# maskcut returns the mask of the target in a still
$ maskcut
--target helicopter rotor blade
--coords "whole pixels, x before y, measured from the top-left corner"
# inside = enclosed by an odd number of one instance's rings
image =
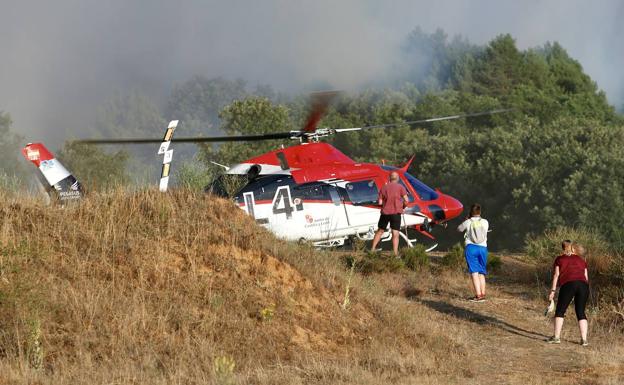
[[[315,131],[318,123],[327,110],[331,102],[336,96],[340,92],[336,91],[327,91],[325,92],[318,92],[311,94],[310,101],[310,112],[306,121],[306,123],[302,129],[301,132],[311,133]]]
[[[317,129],[316,125],[326,110],[330,101],[339,93],[334,91],[314,94],[312,111],[306,125],[304,130],[300,131],[295,131],[250,135],[206,137],[191,137],[173,138],[170,142],[185,143],[206,143],[229,142],[246,142],[281,139],[296,139],[325,136],[333,134],[379,128],[394,128],[400,126],[422,124],[440,121],[454,120],[459,119],[490,115],[508,112],[514,110],[513,108],[505,109],[500,109],[471,113],[439,117],[396,123],[337,129],[325,128]],[[132,144],[161,143],[163,139],[155,138],[128,138],[126,139],[84,139],[74,140],[73,143],[90,144]],[[311,126],[311,131],[305,130]]]
[[[252,135],[230,136],[208,137],[191,137],[173,138],[170,142],[185,143],[201,143],[224,142],[240,142],[259,141],[275,139],[286,139],[295,138],[301,136],[300,131],[292,131],[288,132],[275,133]],[[156,143],[161,143],[163,138],[128,138],[126,139],[85,139],[72,141],[75,143],[86,144],[133,144]]]
[[[410,125],[429,123],[440,121],[455,120],[463,118],[466,118],[482,116],[491,115],[508,112],[514,110],[511,108],[507,109],[498,109],[494,110],[463,114],[431,118],[404,122],[398,123],[375,125],[361,127],[333,129],[332,131],[337,133],[370,129],[379,128],[393,128],[401,126]]]

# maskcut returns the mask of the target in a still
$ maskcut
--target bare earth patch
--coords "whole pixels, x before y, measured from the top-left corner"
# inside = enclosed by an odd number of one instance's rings
[[[543,384],[611,384],[624,383],[624,358],[621,347],[622,336],[603,334],[599,331],[593,335],[590,322],[590,347],[579,346],[578,330],[573,308],[567,311],[561,345],[550,345],[544,342],[552,333],[552,318],[543,316],[545,305],[538,299],[533,298],[544,293],[537,293],[535,288],[515,282],[520,274],[526,274],[522,270],[522,262],[512,257],[503,257],[503,272],[490,277],[488,288],[488,300],[484,303],[473,303],[466,300],[470,293],[467,286],[463,288],[451,283],[446,290],[432,290],[416,299],[418,303],[444,316],[451,333],[457,328],[464,332],[462,339],[473,350],[475,383],[486,384],[523,384],[528,383]]]

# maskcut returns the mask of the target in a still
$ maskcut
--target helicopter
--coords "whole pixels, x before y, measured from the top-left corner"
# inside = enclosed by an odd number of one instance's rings
[[[459,200],[427,185],[408,172],[413,157],[401,167],[378,164],[356,162],[330,144],[319,139],[340,133],[420,124],[495,114],[510,111],[503,109],[440,117],[397,123],[348,128],[317,128],[318,124],[337,92],[324,92],[312,94],[311,110],[302,130],[254,135],[173,138],[173,132],[178,124],[177,120],[171,121],[162,140],[141,138],[133,139],[83,139],[76,142],[87,144],[114,144],[161,143],[158,154],[165,154],[161,179],[161,192],[166,190],[173,150],[169,148],[171,142],[194,143],[206,143],[239,141],[244,142],[277,139],[290,139],[300,142],[292,146],[280,148],[230,166],[220,165],[225,171],[205,188],[206,192],[231,199],[259,224],[267,228],[280,238],[311,243],[316,247],[338,247],[353,239],[372,240],[377,227],[380,211],[378,203],[379,192],[393,170],[399,174],[399,182],[408,190],[408,200],[402,218],[400,236],[410,248],[417,240],[409,238],[407,228],[412,229],[435,241],[431,231],[434,226],[445,224],[462,213],[463,205]],[[382,241],[390,240],[390,231],[385,232]],[[435,248],[435,244],[426,250]]]

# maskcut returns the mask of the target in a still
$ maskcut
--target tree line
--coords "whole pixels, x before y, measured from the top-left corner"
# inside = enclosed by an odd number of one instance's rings
[[[399,165],[415,155],[410,171],[426,183],[458,198],[466,205],[476,201],[483,205],[496,233],[492,238],[494,248],[519,249],[528,236],[562,225],[590,227],[600,231],[615,247],[624,248],[624,234],[620,228],[624,212],[624,156],[621,149],[624,144],[624,121],[580,65],[556,42],[535,48],[519,51],[511,35],[501,35],[484,46],[476,46],[461,38],[448,38],[441,30],[429,35],[417,28],[406,39],[396,76],[383,85],[373,85],[339,96],[318,126],[338,128],[401,122],[431,117],[503,108],[514,108],[510,113],[436,123],[417,127],[403,126],[343,134],[326,139],[355,160]],[[237,134],[267,133],[301,128],[307,113],[307,96],[281,94],[265,85],[250,87],[242,80],[213,79],[197,76],[173,89],[165,106],[159,108],[138,92],[114,96],[100,111],[92,129],[94,135],[123,137],[159,135],[168,118],[181,119],[184,135]],[[149,157],[157,170],[152,149],[114,152],[102,150],[85,151],[69,143],[59,153],[77,175],[101,187],[112,182],[132,180],[140,166],[132,166],[134,158]],[[188,161],[178,167],[178,183],[196,187],[208,181],[214,171],[212,161],[224,164],[234,163],[289,142],[270,141],[258,143],[227,143],[219,146],[181,147]],[[7,115],[1,115],[0,130],[8,130]],[[12,146],[8,135],[3,135],[0,146]],[[99,163],[98,174],[91,171]]]

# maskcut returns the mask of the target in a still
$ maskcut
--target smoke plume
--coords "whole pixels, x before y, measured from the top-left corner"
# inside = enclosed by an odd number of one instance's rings
[[[174,85],[196,75],[247,79],[251,85],[269,84],[279,91],[302,92],[317,83],[331,84],[335,88],[351,89],[387,76],[407,34],[417,26],[431,32],[440,27],[450,35],[460,34],[477,44],[483,44],[501,33],[509,33],[516,38],[520,49],[558,40],[607,93],[611,103],[619,107],[624,103],[624,77],[620,69],[624,56],[624,47],[619,40],[624,34],[624,2],[613,0],[595,2],[554,0],[548,1],[468,1],[455,0],[429,1],[399,0],[389,2],[349,0],[338,1],[322,0],[304,2],[283,0],[245,1],[188,0],[184,1],[142,0],[89,0],[25,1],[0,0],[0,109],[12,113],[15,130],[29,140],[59,141],[68,135],[79,136],[93,120],[96,109],[116,91],[139,89],[161,104]]]

